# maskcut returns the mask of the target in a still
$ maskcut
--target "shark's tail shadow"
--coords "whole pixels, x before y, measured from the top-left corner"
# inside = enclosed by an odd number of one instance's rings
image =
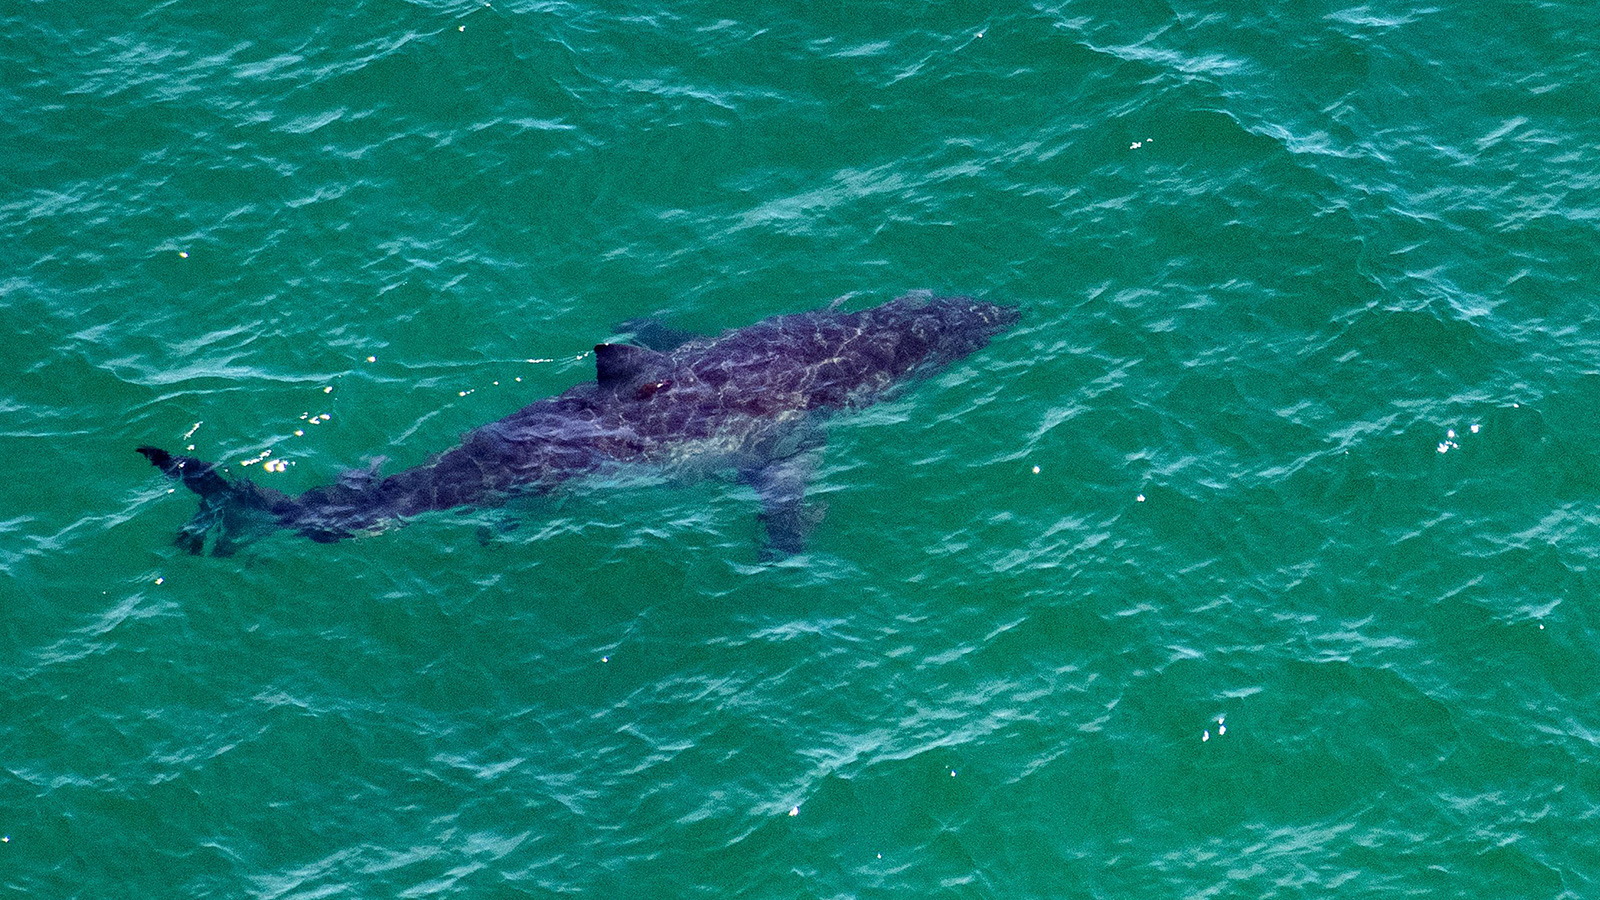
[[[194,491],[200,497],[200,507],[195,515],[180,531],[175,540],[178,546],[194,554],[230,555],[242,545],[288,524],[297,505],[293,498],[278,492],[262,488],[244,479],[229,479],[219,472],[216,465],[193,457],[176,456],[153,446],[140,446],[135,448],[165,475]]]

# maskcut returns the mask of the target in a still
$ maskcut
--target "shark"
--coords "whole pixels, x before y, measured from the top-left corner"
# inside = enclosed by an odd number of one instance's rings
[[[822,427],[834,414],[864,408],[984,347],[1019,321],[1018,308],[962,296],[907,296],[851,313],[833,307],[769,318],[713,336],[690,335],[648,320],[631,329],[632,342],[602,343],[594,346],[595,377],[464,434],[459,445],[436,454],[420,465],[381,477],[376,469],[348,472],[333,483],[290,495],[232,475],[217,464],[144,445],[135,449],[163,474],[199,495],[199,511],[178,533],[175,544],[192,553],[225,556],[270,533],[287,530],[324,544],[384,530],[419,515],[462,507],[493,507],[519,495],[548,495],[577,480],[638,466],[691,478],[731,474],[754,488],[761,502],[762,557],[769,560],[801,553],[824,510],[804,497],[824,442]]]

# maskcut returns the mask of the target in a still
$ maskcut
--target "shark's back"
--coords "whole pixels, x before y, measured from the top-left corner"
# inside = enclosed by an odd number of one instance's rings
[[[775,317],[713,337],[695,338],[665,353],[621,344],[596,346],[598,378],[485,427],[487,440],[522,446],[548,463],[555,454],[580,467],[608,461],[650,461],[687,443],[721,440],[726,447],[761,444],[773,432],[809,415],[869,405],[917,374],[931,371],[973,352],[1016,321],[1017,310],[968,298],[902,299],[850,314],[826,309]]]
[[[920,370],[931,370],[970,354],[1017,320],[1017,310],[966,298],[942,298],[926,301],[905,298],[852,314],[821,310],[771,318],[745,328],[730,331],[702,346],[688,346],[681,368],[731,406],[759,414],[782,410],[834,409],[871,404],[885,391]]]

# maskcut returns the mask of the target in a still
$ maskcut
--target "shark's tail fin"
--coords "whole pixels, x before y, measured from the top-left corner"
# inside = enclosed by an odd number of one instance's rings
[[[230,555],[240,546],[286,524],[286,518],[292,511],[295,502],[286,495],[263,489],[244,479],[230,480],[217,471],[217,466],[193,457],[175,456],[162,449],[149,446],[135,448],[164,474],[195,492],[200,498],[200,510],[180,531],[175,541],[177,545],[194,554]]]

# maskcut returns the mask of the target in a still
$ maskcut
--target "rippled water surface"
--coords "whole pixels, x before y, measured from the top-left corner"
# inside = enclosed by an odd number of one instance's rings
[[[1363,3],[782,4],[765,6],[359,1],[324,10],[286,3],[16,3],[0,7],[0,462],[0,884],[24,897],[544,897],[1592,897],[1600,893],[1600,577],[1600,311],[1592,281],[1600,238],[1600,7],[1585,2]],[[735,483],[592,485],[560,499],[415,519],[404,528],[328,546],[281,534],[229,558],[189,557],[170,542],[194,507],[132,451],[138,443],[188,448],[272,488],[298,492],[381,458],[416,465],[472,428],[592,376],[591,345],[640,315],[707,333],[843,299],[853,310],[914,290],[970,294],[1024,308],[1016,330],[891,401],[833,423],[814,492],[829,508],[807,554],[762,566],[752,491]]]

